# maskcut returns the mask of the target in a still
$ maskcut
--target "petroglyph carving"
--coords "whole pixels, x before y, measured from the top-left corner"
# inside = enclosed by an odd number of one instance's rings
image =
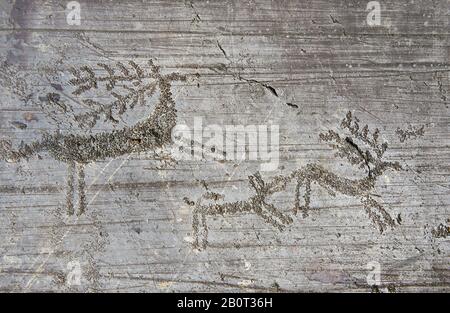
[[[41,140],[26,144],[22,143],[17,149],[13,149],[11,142],[7,140],[0,141],[0,158],[12,162],[16,162],[22,159],[26,159],[41,152],[48,152],[53,158],[68,164],[67,196],[67,209],[69,214],[74,214],[74,200],[75,188],[78,188],[78,214],[82,214],[86,209],[85,179],[84,166],[90,162],[118,157],[134,152],[156,151],[171,142],[171,132],[176,123],[176,115],[175,102],[172,96],[171,83],[175,81],[185,81],[187,76],[174,73],[164,75],[160,73],[160,68],[150,60],[148,66],[150,71],[146,71],[131,60],[126,67],[123,63],[117,63],[115,69],[105,64],[99,64],[108,74],[104,76],[99,76],[91,69],[85,66],[79,69],[71,69],[74,78],[69,82],[77,88],[71,94],[77,97],[90,90],[100,88],[103,82],[106,89],[115,100],[111,103],[106,104],[87,99],[81,100],[93,110],[89,114],[76,116],[80,123],[87,123],[92,127],[102,113],[107,120],[113,121],[128,109],[132,109],[136,104],[147,105],[146,99],[155,93],[159,88],[159,99],[154,108],[147,118],[138,122],[133,126],[90,135],[63,134],[57,133],[44,135]],[[50,92],[46,97],[59,106],[59,98]],[[120,94],[114,90],[119,86],[127,93]]]
[[[291,209],[292,215],[302,214],[303,219],[307,217],[311,209],[311,187],[315,184],[325,189],[331,196],[335,197],[337,193],[358,199],[363,206],[371,221],[378,229],[382,233],[387,229],[395,226],[395,221],[379,202],[375,200],[372,194],[378,178],[388,170],[402,170],[398,162],[383,161],[383,156],[388,146],[386,142],[380,142],[378,128],[371,132],[367,125],[360,127],[358,119],[348,112],[341,124],[342,128],[350,133],[350,136],[343,137],[335,131],[330,130],[319,135],[321,140],[328,143],[336,151],[336,156],[347,159],[353,165],[366,170],[366,177],[355,179],[340,176],[318,164],[309,164],[286,175],[278,175],[266,183],[259,173],[249,176],[249,183],[256,193],[247,200],[219,204],[210,191],[194,202],[185,197],[185,202],[194,207],[193,212],[193,222],[194,248],[206,249],[208,238],[207,216],[243,213],[253,213],[263,218],[266,223],[270,224],[280,231],[293,222],[293,217],[283,212],[269,201],[270,196],[279,192],[286,191],[287,183],[295,182],[295,189],[293,205]],[[203,204],[205,199],[213,199],[215,203]],[[360,142],[365,148],[360,148],[356,142]]]
[[[171,142],[172,129],[176,124],[175,102],[172,97],[171,86],[172,81],[185,81],[188,77],[175,73],[162,75],[159,68],[150,59],[147,71],[137,64],[131,61],[126,65],[119,62],[113,67],[106,64],[97,64],[107,75],[99,75],[87,66],[71,70],[73,77],[70,82],[75,88],[71,95],[79,97],[91,91],[104,87],[115,100],[109,103],[101,103],[88,97],[80,101],[90,108],[89,112],[74,116],[81,126],[93,127],[102,114],[107,121],[116,123],[122,114],[138,105],[147,105],[147,99],[159,91],[159,98],[150,115],[133,126],[90,135],[64,134],[58,133],[44,135],[42,139],[28,144],[23,143],[14,150],[10,141],[4,140],[0,141],[0,158],[13,162],[28,158],[41,152],[48,152],[54,159],[67,163],[68,167],[67,188],[67,211],[70,216],[75,213],[75,195],[78,196],[78,215],[83,214],[87,208],[86,200],[85,165],[91,162],[120,156],[134,152],[155,151],[164,147]],[[243,213],[253,213],[280,231],[293,222],[293,217],[299,212],[303,218],[308,217],[311,207],[311,191],[314,184],[323,188],[333,197],[340,194],[356,198],[360,201],[373,224],[382,232],[395,225],[395,221],[372,194],[378,178],[388,170],[401,170],[399,163],[383,161],[384,154],[388,146],[386,142],[380,142],[379,130],[371,131],[367,125],[361,127],[358,119],[349,112],[339,126],[350,135],[344,136],[332,130],[319,135],[320,140],[329,144],[336,152],[336,156],[347,159],[350,164],[366,171],[366,176],[358,179],[343,177],[318,164],[309,164],[286,175],[279,175],[266,182],[258,172],[248,177],[254,195],[243,201],[217,203],[223,200],[223,196],[209,191],[196,201],[185,198],[186,202],[193,207],[193,216],[194,248],[206,248],[208,240],[207,216],[228,215]],[[293,197],[293,206],[289,214],[284,212],[271,203],[271,196],[286,190],[287,185],[292,182],[296,185]],[[46,95],[50,103],[66,110],[70,110],[55,93],[50,93]],[[207,200],[214,203],[203,203]]]
[[[409,125],[407,129],[403,129],[397,128],[396,133],[398,135],[400,142],[404,142],[410,139],[415,139],[424,135],[425,131],[424,130],[425,126],[418,127],[414,127],[410,125]]]
[[[285,181],[281,179],[279,180],[275,179],[269,183],[264,182],[259,173],[249,176],[249,182],[251,186],[255,191],[255,195],[251,197],[247,200],[221,204],[202,204],[202,200],[215,200],[223,198],[223,196],[215,193],[208,192],[198,199],[195,203],[185,197],[185,202],[193,206],[193,225],[194,239],[193,246],[196,248],[205,248],[207,244],[208,230],[206,219],[207,216],[236,214],[239,213],[253,213],[263,218],[265,222],[270,224],[281,231],[289,224],[293,221],[291,217],[282,213],[272,204],[267,201],[269,196],[284,189],[285,185]]]

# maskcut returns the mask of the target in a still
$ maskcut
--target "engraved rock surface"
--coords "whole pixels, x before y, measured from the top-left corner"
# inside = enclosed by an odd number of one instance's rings
[[[112,2],[80,0],[80,24],[68,24],[64,2],[49,0],[0,2],[0,95],[0,291],[106,292],[247,291],[301,292],[340,291],[361,292],[450,291],[450,133],[449,96],[450,78],[448,1],[381,1],[380,26],[367,25],[366,1],[140,1],[131,0]],[[279,129],[276,169],[262,170],[265,159],[234,159],[221,147],[208,147],[207,130],[228,126],[251,130],[246,135],[259,137],[261,129]],[[183,147],[182,159],[172,131],[179,125],[187,125],[194,135]],[[379,264],[380,280],[375,287],[367,279],[373,264]],[[236,149],[249,155],[254,147],[236,139]],[[275,144],[269,135],[265,143]]]

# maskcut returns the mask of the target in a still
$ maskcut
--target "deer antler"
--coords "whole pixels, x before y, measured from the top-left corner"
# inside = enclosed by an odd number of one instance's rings
[[[155,94],[158,87],[165,96],[166,100],[172,103],[170,99],[171,94],[170,89],[172,81],[186,81],[188,76],[177,73],[171,73],[166,75],[162,75],[159,66],[155,65],[153,61],[149,60],[146,68],[132,61],[128,61],[127,63],[117,62],[113,65],[98,63],[98,67],[103,71],[99,72],[94,70],[88,66],[83,66],[79,68],[70,68],[69,70],[73,76],[68,82],[76,88],[71,94],[78,97],[85,95],[85,99],[82,99],[78,102],[88,110],[77,114],[71,105],[65,103],[57,93],[47,93],[46,102],[58,110],[47,113],[51,115],[58,112],[69,113],[74,121],[82,128],[86,127],[93,128],[96,124],[102,115],[105,120],[116,124],[124,113],[129,109],[133,109],[137,105],[144,106],[147,98]],[[102,85],[110,95],[107,99],[113,99],[106,103],[93,99],[91,94],[86,95],[86,93],[101,89]],[[191,75],[198,78],[199,74]],[[56,121],[58,120],[51,116]]]
[[[93,89],[98,89],[100,83],[105,83],[106,90],[111,92],[111,94],[116,100],[109,104],[105,104],[89,99],[80,100],[91,112],[79,114],[74,117],[81,127],[86,125],[91,127],[95,126],[101,114],[105,115],[105,119],[117,124],[118,120],[114,116],[114,111],[117,111],[118,116],[123,115],[128,109],[132,109],[138,104],[142,106],[145,105],[145,98],[151,96],[155,93],[159,80],[162,79],[159,68],[150,59],[149,64],[150,71],[146,71],[133,61],[129,61],[127,66],[120,62],[116,63],[115,67],[98,62],[98,66],[106,71],[106,75],[97,75],[91,68],[84,66],[79,69],[71,68],[70,70],[74,77],[69,82],[78,88],[72,94],[78,96]],[[120,93],[113,91],[115,87],[121,87],[126,93]],[[145,82],[144,79],[153,79],[153,82]],[[124,82],[130,83],[125,86]]]
[[[380,143],[378,142],[379,136],[379,129],[377,128],[372,133],[369,128],[367,124],[362,128],[360,128],[359,123],[359,119],[356,117],[352,117],[352,113],[349,111],[344,119],[342,120],[341,125],[342,128],[347,129],[351,132],[351,134],[372,148],[376,154],[378,158],[382,158],[382,157],[388,146],[386,142]]]
[[[137,64],[133,61],[128,61],[129,67],[118,61],[115,68],[103,63],[98,63],[97,65],[106,71],[107,75],[97,75],[92,69],[87,66],[84,66],[79,69],[71,68],[70,70],[74,77],[74,78],[69,81],[72,85],[79,87],[72,93],[75,95],[80,95],[89,90],[98,88],[98,82],[106,82],[106,87],[109,92],[119,83],[124,82],[132,82],[135,87],[141,84],[144,78],[151,78],[155,79],[160,78],[159,67],[154,65],[153,61],[150,59],[149,64],[150,71],[146,72]]]
[[[319,134],[319,139],[323,141],[328,142],[331,147],[337,151],[335,155],[342,158],[346,158],[353,165],[359,165],[361,169],[366,166],[370,169],[369,162],[369,158],[368,151],[362,152],[359,147],[355,144],[351,138],[349,137],[342,138],[339,134],[329,129],[328,132]]]
[[[342,137],[334,131],[330,130],[326,133],[322,133],[318,136],[322,141],[329,142],[331,147],[337,151],[336,156],[348,159],[351,164],[358,165],[362,168],[367,167],[370,177],[374,171],[379,172],[381,168],[392,167],[390,168],[399,169],[399,163],[383,162],[382,158],[388,146],[387,142],[379,142],[379,130],[377,128],[372,132],[367,125],[360,127],[358,118],[351,115],[353,114],[349,111],[341,123],[342,128],[349,130],[351,137]],[[356,144],[354,140],[358,140],[364,144],[368,148],[364,151]]]

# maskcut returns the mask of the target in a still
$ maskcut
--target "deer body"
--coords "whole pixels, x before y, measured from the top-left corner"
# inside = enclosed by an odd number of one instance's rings
[[[4,158],[14,162],[28,158],[40,152],[47,152],[55,159],[68,164],[67,191],[67,208],[69,215],[74,214],[74,190],[78,188],[78,216],[86,210],[85,181],[84,167],[88,163],[117,157],[134,152],[154,151],[171,142],[171,132],[176,123],[176,115],[175,102],[172,97],[171,88],[171,81],[186,81],[186,76],[175,73],[164,75],[159,74],[159,68],[150,61],[151,73],[146,76],[136,64],[130,63],[136,70],[136,75],[132,75],[120,64],[124,76],[113,75],[110,68],[106,68],[111,76],[103,77],[94,77],[95,74],[88,70],[89,77],[79,77],[72,81],[80,87],[73,94],[78,94],[91,88],[97,88],[97,81],[108,81],[111,89],[119,81],[136,80],[140,83],[146,77],[155,79],[157,83],[146,85],[136,91],[130,96],[123,97],[116,101],[115,105],[120,105],[122,110],[124,105],[135,98],[143,102],[147,91],[152,95],[157,85],[160,91],[160,97],[151,114],[144,120],[137,122],[134,126],[90,135],[61,134],[45,135],[43,139],[29,144],[22,144],[18,150],[11,150],[8,142],[0,151]],[[116,93],[114,97],[120,97]]]

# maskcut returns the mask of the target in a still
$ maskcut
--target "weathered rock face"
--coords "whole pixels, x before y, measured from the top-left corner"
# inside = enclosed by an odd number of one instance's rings
[[[412,291],[450,291],[448,268],[450,215],[449,176],[449,45],[447,1],[383,1],[379,7],[375,2],[343,1],[157,2],[120,1],[114,5],[100,1],[79,1],[79,6],[63,9],[60,1],[9,1],[1,6],[0,23],[3,33],[0,58],[0,237],[0,290],[5,291]]]

